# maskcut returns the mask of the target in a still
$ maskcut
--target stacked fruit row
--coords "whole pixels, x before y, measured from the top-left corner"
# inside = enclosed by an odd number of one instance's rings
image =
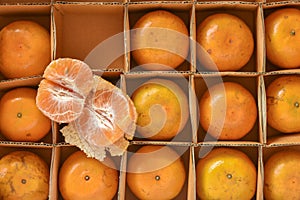
[[[125,155],[114,157],[107,156],[102,163],[95,159],[88,159],[80,150],[85,148],[68,137],[74,135],[63,131],[67,121],[52,117],[52,130],[50,131],[50,120],[42,116],[35,104],[35,95],[42,77],[40,71],[36,77],[28,77],[37,73],[27,74],[32,68],[21,71],[14,69],[26,65],[18,63],[32,61],[42,53],[41,49],[46,50],[47,57],[40,60],[50,62],[50,35],[28,41],[23,36],[33,37],[32,32],[38,29],[36,25],[28,32],[23,32],[20,40],[30,42],[25,45],[12,38],[22,27],[14,28],[11,23],[1,31],[1,72],[5,77],[1,84],[3,94],[0,107],[1,123],[1,168],[13,170],[9,177],[2,176],[0,197],[5,199],[7,195],[29,195],[30,186],[41,182],[41,200],[49,195],[49,199],[76,198],[87,199],[93,189],[98,197],[103,195],[103,189],[108,198],[119,199],[135,199],[147,196],[152,199],[161,197],[181,199],[212,198],[211,195],[221,195],[239,199],[243,197],[261,199],[272,195],[272,191],[283,192],[274,186],[281,187],[280,181],[289,187],[284,197],[288,199],[299,180],[296,173],[297,169],[291,170],[299,161],[298,153],[291,152],[279,154],[268,161],[270,156],[281,150],[298,149],[298,146],[289,145],[291,140],[297,144],[298,125],[297,121],[298,97],[298,77],[293,75],[296,71],[279,71],[280,67],[289,68],[297,68],[297,55],[289,52],[298,47],[299,18],[293,18],[297,6],[287,10],[285,5],[262,9],[263,4],[205,4],[197,3],[183,4],[174,2],[160,5],[154,4],[130,4],[125,9],[123,4],[54,4],[53,16],[50,15],[50,5],[37,5],[31,8],[37,13],[35,17],[47,27],[53,18],[52,24],[55,28],[51,32],[54,58],[65,57],[78,58],[87,62],[93,70],[94,74],[102,77],[123,89],[133,102],[137,113],[137,128],[133,140],[123,146],[118,146],[118,140],[124,136],[122,131],[115,132],[115,124],[123,128],[120,119],[113,121],[107,111],[98,110],[106,127],[114,127],[105,132],[105,137],[96,136],[90,139],[91,132],[82,130],[81,141],[96,141],[96,145],[114,143]],[[48,101],[41,110],[49,109],[51,114],[61,114],[54,102],[49,104],[49,99],[61,103],[59,90],[47,90],[57,85],[49,82],[41,99]],[[272,28],[262,25],[262,13],[264,17],[270,16],[264,22],[272,25],[272,19],[283,24],[283,35],[287,29],[285,24],[293,25],[287,33],[288,37],[266,32]],[[285,157],[292,161],[282,173],[291,172],[290,182],[280,178],[274,181],[272,177],[273,167],[286,162]],[[61,62],[58,74],[71,75],[74,64]],[[67,84],[59,89],[67,89],[66,96],[75,91],[74,97],[82,100],[82,94]],[[122,106],[108,103],[114,111],[125,112],[127,100],[122,99]],[[32,154],[20,153],[5,154],[19,150],[27,150],[35,153],[46,161],[46,165]],[[40,122],[30,130],[24,128],[30,124],[34,124],[32,119],[42,120],[44,125]],[[30,173],[45,177],[40,179],[22,176]],[[35,56],[15,57],[31,50]],[[14,167],[7,167],[12,160],[19,166],[18,173]],[[28,162],[33,162],[41,168],[26,168]],[[144,28],[151,21],[159,27]],[[18,78],[7,75],[15,72],[22,73]],[[213,166],[220,162],[226,163],[213,171]],[[112,56],[108,50],[111,43],[115,47]],[[267,49],[266,65],[264,65],[264,45]],[[82,175],[82,166],[92,168]],[[81,163],[76,172],[71,170],[72,166]],[[283,147],[264,146],[267,144],[287,145]],[[289,38],[286,45],[282,45],[282,37]],[[106,36],[111,36],[106,45],[102,43]],[[229,66],[234,59],[240,66]],[[95,51],[101,54],[88,54],[96,46]],[[241,193],[235,188],[225,187],[231,184],[240,189]],[[101,103],[95,101],[96,107],[103,108]],[[229,21],[234,23],[230,26],[222,26]],[[38,199],[40,196],[29,196],[28,199]],[[149,47],[159,47],[159,50],[145,49]],[[208,37],[208,33],[215,34],[213,39]],[[285,138],[282,133],[293,133]],[[131,31],[123,33],[129,25]],[[237,42],[247,46],[234,46]],[[105,52],[105,59],[98,59]],[[77,83],[88,83],[81,79]],[[226,173],[217,174],[227,168]],[[167,23],[169,30],[163,29]],[[261,28],[265,27],[266,33],[262,32]],[[96,51],[104,47],[106,51]],[[147,115],[148,107],[152,115]],[[31,119],[25,118],[29,112]],[[31,5],[24,6],[24,11]],[[31,19],[27,14],[24,19]],[[289,44],[294,45],[285,50]],[[68,111],[75,108],[66,107]],[[10,176],[17,177],[11,181]],[[139,157],[140,152],[146,155]],[[105,73],[101,70],[109,68]],[[121,99],[118,94],[114,98]],[[156,11],[161,7],[165,10]],[[278,70],[275,76],[273,70]],[[276,38],[280,39],[279,46]],[[98,90],[104,89],[99,85]],[[6,69],[13,69],[11,73]],[[81,123],[86,122],[83,117]],[[220,29],[214,30],[217,25]],[[123,39],[130,36],[128,40]]]

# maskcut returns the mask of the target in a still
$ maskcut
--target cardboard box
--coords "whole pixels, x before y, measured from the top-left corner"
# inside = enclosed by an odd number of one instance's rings
[[[190,115],[187,124],[179,135],[171,141],[153,141],[140,138],[136,135],[124,156],[114,158],[119,168],[119,187],[114,199],[121,199],[132,200],[137,199],[129,189],[126,183],[126,166],[130,155],[143,145],[169,145],[182,152],[181,156],[185,165],[187,176],[184,188],[176,199],[197,199],[195,186],[196,174],[195,169],[196,163],[199,159],[199,150],[216,146],[237,148],[245,152],[252,160],[257,168],[257,190],[253,199],[263,199],[263,165],[272,152],[285,148],[297,148],[300,143],[299,135],[283,135],[268,126],[266,120],[266,86],[275,78],[284,74],[299,74],[299,70],[280,70],[267,61],[265,49],[264,18],[272,11],[286,7],[293,7],[300,8],[300,1],[271,1],[267,0],[227,1],[152,1],[128,0],[86,1],[24,0],[0,0],[0,28],[13,21],[21,19],[30,19],[39,23],[48,29],[51,34],[52,52],[52,59],[63,57],[71,57],[86,61],[91,67],[94,73],[102,76],[131,95],[137,85],[153,77],[165,78],[177,82],[186,93],[188,97]],[[150,71],[136,70],[137,65],[130,53],[130,30],[134,24],[143,14],[156,9],[163,9],[171,11],[183,19],[189,31],[191,40],[196,40],[196,29],[199,23],[207,16],[212,13],[221,12],[236,14],[248,24],[254,36],[255,44],[255,50],[248,64],[239,71],[235,72],[212,72],[203,68],[197,61],[195,44],[191,43],[188,58],[189,62],[185,62],[174,71]],[[205,138],[206,134],[199,123],[198,114],[198,102],[209,85],[215,83],[220,80],[238,82],[247,88],[254,96],[258,107],[258,117],[254,127],[247,136],[237,141],[215,141],[211,138]],[[9,141],[0,134],[0,156],[12,151],[22,149],[28,149],[42,156],[49,165],[51,174],[49,192],[50,190],[49,200],[63,199],[58,188],[58,175],[60,167],[66,158],[78,148],[65,142],[60,130],[64,125],[53,122],[51,132],[39,142],[30,143]],[[37,88],[42,76],[7,79],[1,76],[0,87],[1,95],[8,90],[16,87],[25,86]],[[107,51],[102,52],[105,59],[93,58],[105,46]],[[108,46],[98,45],[107,42]]]

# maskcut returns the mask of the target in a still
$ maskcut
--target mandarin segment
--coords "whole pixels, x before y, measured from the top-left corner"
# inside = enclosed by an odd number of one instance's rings
[[[39,109],[47,116],[52,120],[57,122],[64,123],[68,123],[74,120],[79,117],[82,111],[84,106],[85,98],[80,95],[74,92],[60,86],[44,78],[39,85],[38,92],[36,98],[36,103]]]
[[[97,83],[96,90],[88,96],[87,103],[81,115],[75,122],[78,133],[90,143],[96,146],[98,145],[102,146],[112,144],[124,136],[125,133],[132,136],[135,130],[136,113],[131,111],[134,109],[133,104],[129,103],[129,98],[126,98],[127,95],[118,88],[113,85],[109,82],[105,80],[100,77],[97,77],[98,82]]]
[[[80,60],[68,58],[60,58],[51,62],[47,67],[44,72],[43,77],[48,80],[53,82],[61,86],[77,93],[86,97],[91,90],[93,85],[93,75],[92,71],[88,65]]]

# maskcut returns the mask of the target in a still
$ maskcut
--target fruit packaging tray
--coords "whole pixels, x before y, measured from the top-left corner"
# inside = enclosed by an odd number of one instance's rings
[[[131,142],[127,152],[122,156],[114,158],[119,168],[119,182],[118,191],[114,198],[130,200],[136,199],[126,184],[126,166],[129,156],[141,146],[146,145],[169,145],[180,151],[186,168],[187,178],[183,189],[176,199],[197,199],[195,181],[195,167],[201,153],[215,146],[228,146],[244,151],[252,160],[255,164],[257,169],[257,188],[254,199],[264,199],[263,188],[264,164],[271,154],[282,149],[299,149],[300,139],[295,135],[284,135],[270,127],[266,121],[266,88],[271,81],[278,77],[289,74],[298,74],[300,70],[281,70],[270,63],[266,58],[264,27],[264,18],[272,11],[287,7],[300,8],[300,1],[161,1],[95,1],[48,1],[38,0],[28,1],[22,0],[18,1],[0,0],[0,28],[13,21],[21,19],[28,19],[38,22],[48,29],[51,34],[52,59],[67,57],[89,61],[94,73],[101,76],[121,88],[130,96],[136,85],[154,77],[166,78],[178,83],[187,94],[190,112],[188,122],[181,133],[170,141],[157,141],[147,140],[136,137]],[[130,29],[141,16],[150,10],[167,9],[182,18],[189,30],[189,36],[192,40],[196,41],[196,27],[205,17],[213,13],[220,12],[235,14],[244,20],[249,26],[254,36],[255,46],[254,52],[249,62],[241,70],[234,72],[214,72],[206,70],[199,65],[196,58],[196,45],[191,43],[187,62],[182,63],[175,71],[145,71],[138,68],[130,53]],[[246,87],[254,95],[258,108],[258,117],[254,127],[248,135],[237,141],[218,141],[206,136],[205,132],[198,123],[198,101],[208,87],[207,83],[213,83],[220,78],[224,81],[235,81]],[[41,141],[32,143],[26,142],[14,142],[8,140],[0,134],[0,157],[9,152],[22,149],[33,151],[44,158],[49,165],[50,171],[50,200],[63,199],[58,189],[58,172],[65,159],[78,148],[65,142],[60,130],[65,125],[52,122],[52,129]],[[0,89],[1,94],[8,90],[16,87],[25,86],[37,87],[42,76],[9,79],[1,78]],[[106,41],[110,43],[106,46],[108,59],[93,61],[92,57],[96,55],[92,50]],[[117,54],[119,49],[122,54]]]

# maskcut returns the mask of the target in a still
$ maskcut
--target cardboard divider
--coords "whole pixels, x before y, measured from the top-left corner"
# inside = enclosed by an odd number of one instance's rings
[[[255,165],[257,172],[257,181],[256,192],[252,200],[255,199],[261,199],[261,193],[260,189],[262,177],[261,178],[260,157],[260,152],[259,145],[252,146],[242,145],[236,146],[216,145],[218,146],[212,145],[197,145],[193,148],[195,148],[194,153],[194,161],[195,159],[194,165],[197,166],[197,164],[201,158],[205,157],[209,152],[215,148],[232,148],[241,151],[247,155],[253,163]],[[196,199],[199,200],[199,198],[197,195]],[[193,187],[196,187],[196,183],[195,186]],[[218,184],[220,183],[215,183]]]
[[[240,142],[246,142],[261,143],[262,133],[259,129],[260,125],[260,120],[259,116],[260,112],[259,108],[259,98],[258,100],[259,95],[258,90],[259,80],[258,76],[248,76],[244,75],[238,76],[229,75],[225,76],[221,76],[221,75],[217,73],[213,75],[199,74],[195,74],[195,90],[198,101],[198,105],[201,98],[208,89],[212,86],[219,83],[226,82],[235,82],[240,84],[253,94],[253,96],[256,101],[257,109],[258,116],[254,126],[249,133],[238,141],[229,141],[233,143]],[[206,134],[199,121],[198,126],[198,143],[214,142],[216,141],[218,142],[221,140],[217,140]]]
[[[240,18],[247,24],[251,31],[253,36],[254,42],[254,51],[250,59],[246,65],[239,70],[241,72],[255,72],[260,70],[258,64],[260,65],[261,63],[257,61],[257,53],[260,53],[260,46],[258,49],[257,44],[260,44],[256,41],[262,38],[257,38],[257,34],[260,34],[259,30],[256,25],[257,19],[260,14],[258,7],[258,4],[249,2],[250,3],[230,2],[224,2],[216,2],[212,3],[208,2],[196,2],[196,27],[198,27],[201,22],[207,17],[213,14],[219,13],[223,13],[232,14]],[[197,72],[204,72],[211,70],[206,69],[197,58]]]
[[[128,16],[129,28],[132,29],[137,21],[144,15],[149,12],[156,10],[164,10],[169,11],[179,17],[183,20],[190,34],[191,30],[190,30],[193,13],[193,3],[191,2],[169,2],[165,1],[167,2],[160,2],[159,4],[155,4],[151,2],[129,2],[128,5]],[[179,66],[174,70],[178,71],[190,71],[192,67],[191,62],[192,58],[191,57],[191,51],[187,56],[187,60],[186,60]],[[143,71],[144,69],[142,68],[137,64],[133,58],[130,58],[130,70],[139,70]]]
[[[183,162],[185,169],[186,174],[185,183],[180,193],[173,200],[189,199],[188,196],[188,191],[191,189],[187,187],[189,186],[192,187],[193,184],[189,183],[189,179],[190,177],[189,172],[191,160],[190,162],[190,151],[191,151],[189,146],[179,146],[172,144],[159,144],[159,146],[167,146],[171,148],[177,152]],[[142,147],[142,145],[130,145],[127,151],[127,166],[129,161],[131,157],[138,149]],[[126,182],[125,199],[137,200],[138,199],[132,192]]]

